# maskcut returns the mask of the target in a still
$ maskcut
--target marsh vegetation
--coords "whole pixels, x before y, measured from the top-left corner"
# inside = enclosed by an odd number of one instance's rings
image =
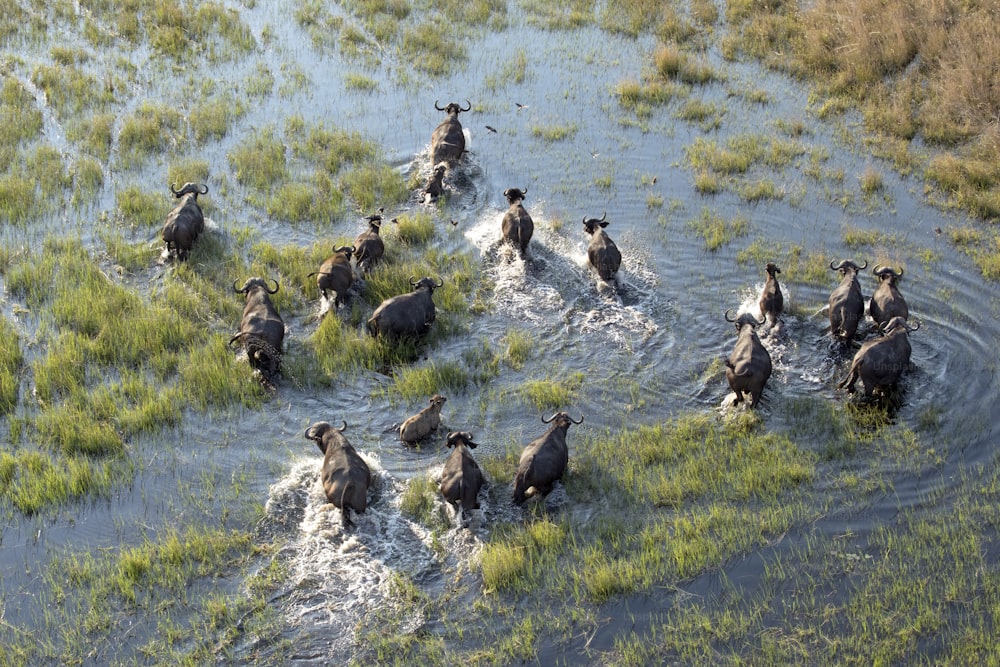
[[[442,1],[224,3],[62,1],[9,3],[0,17],[0,278],[0,517],[0,665],[277,663],[303,655],[320,664],[709,663],[841,664],[855,662],[968,664],[997,662],[997,510],[1000,488],[993,445],[1000,243],[991,223],[1000,217],[995,30],[996,6],[924,2],[802,3]],[[833,260],[848,256],[907,266],[906,295],[925,327],[913,337],[915,365],[893,400],[869,405],[834,391],[851,353],[832,349],[822,331]],[[781,326],[764,336],[777,368],[759,411],[726,408],[723,354],[733,342],[722,313],[754,306],[768,261],[781,265],[787,305]],[[342,420],[377,474],[371,508],[353,534],[343,534],[317,494],[319,458],[301,431],[315,420]],[[232,284],[254,275],[278,281],[274,302],[287,324],[282,378],[270,386],[228,344],[244,307]],[[569,432],[570,470],[548,500],[513,508],[509,491],[522,446],[544,429],[537,416],[565,409],[586,418]],[[436,489],[445,432],[473,430],[488,483],[472,527],[461,529]],[[348,244],[381,207],[387,255],[338,308],[322,302],[313,273],[335,246]],[[470,99],[471,149],[437,205],[420,204],[415,192],[430,173],[426,143],[439,117],[434,100]],[[424,340],[395,342],[370,336],[364,326],[374,307],[424,275],[440,280],[435,324]],[[158,231],[173,203],[171,183],[210,182],[202,203],[208,225],[186,262],[165,260]],[[609,297],[587,270],[580,215],[607,209],[625,258],[622,283]],[[497,241],[505,187],[529,187],[536,232],[527,261],[508,257]],[[439,391],[449,397],[440,432],[413,449],[402,448],[393,429],[408,410]]]

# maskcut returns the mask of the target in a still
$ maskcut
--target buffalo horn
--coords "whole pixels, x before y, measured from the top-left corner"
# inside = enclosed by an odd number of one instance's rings
[[[435,288],[440,288],[442,285],[443,287],[443,279],[438,278],[440,279],[439,280],[437,284],[436,283]]]
[[[835,266],[833,261],[831,261],[830,265],[830,269],[833,270],[839,270],[844,266],[847,261],[848,260],[842,260],[840,263]]]
[[[244,293],[246,289],[242,288],[239,288],[235,285],[237,285],[237,281],[234,280],[233,287],[234,292],[240,293]]]
[[[440,111],[444,111],[446,109],[444,108],[439,106],[439,100],[436,100],[434,104],[435,108]]]
[[[209,186],[202,184],[200,192],[201,195],[204,195],[208,193],[208,187]]]
[[[415,276],[411,276],[409,279],[409,284],[414,287],[415,287],[417,283],[416,280]]]
[[[273,290],[269,289],[265,286],[265,291],[266,291],[270,294],[274,294],[279,290],[279,286],[278,282],[274,279],[272,278],[271,280],[274,284],[274,288]]]
[[[731,309],[727,309],[727,310],[725,314],[725,318],[727,322],[735,322],[737,321],[735,317],[730,319],[730,315]]]
[[[463,109],[460,110],[467,113],[470,109],[471,111],[471,101],[467,99],[467,107]]]
[[[179,196],[180,192],[175,188],[175,184],[170,184],[170,187],[169,185],[171,191],[175,196]]]
[[[345,431],[347,427],[347,423],[346,420],[342,420],[342,427],[339,429],[336,430],[340,430],[338,431],[343,432]]]

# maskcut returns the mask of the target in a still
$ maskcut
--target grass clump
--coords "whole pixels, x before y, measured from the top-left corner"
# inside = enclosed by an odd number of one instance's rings
[[[447,530],[450,526],[446,509],[440,498],[437,481],[428,475],[412,477],[408,482],[400,498],[400,509],[403,514],[410,517],[419,523],[433,530],[442,531]]]
[[[248,141],[232,149],[228,155],[228,159],[238,181],[262,192],[268,192],[278,183],[284,180],[288,173],[284,144],[278,137],[273,128],[265,128],[255,132]]]
[[[728,220],[704,207],[697,219],[692,220],[687,223],[687,227],[703,239],[705,250],[714,251],[737,238],[744,236],[749,232],[749,220],[745,217],[740,215]]]
[[[539,410],[553,410],[564,409],[575,401],[584,382],[586,376],[580,372],[571,374],[563,380],[553,380],[547,379],[526,381],[518,390],[519,395],[530,405]]]
[[[532,135],[547,142],[553,142],[565,140],[571,138],[576,134],[578,127],[575,123],[567,125],[562,125],[558,124],[552,125],[534,125],[532,128]]]
[[[16,328],[7,317],[0,317],[0,415],[9,415],[18,403],[21,380],[20,373],[24,360],[20,338]]]
[[[121,157],[125,165],[135,165],[144,159],[172,148],[177,147],[186,130],[182,114],[172,107],[145,102],[132,115],[124,119],[119,134],[119,142],[121,149]]]
[[[523,0],[520,4],[520,8],[526,17],[527,24],[551,30],[571,30],[593,24],[595,19],[594,14],[594,0],[569,0],[568,2],[554,3],[543,0]]]
[[[433,21],[424,21],[414,27],[404,30],[399,47],[404,59],[412,64],[417,71],[433,76],[444,76],[452,72],[456,66],[467,58],[465,45],[453,38],[453,27],[449,22]]]

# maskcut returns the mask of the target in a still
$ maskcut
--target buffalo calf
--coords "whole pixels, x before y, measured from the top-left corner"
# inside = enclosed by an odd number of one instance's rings
[[[400,439],[407,444],[412,444],[426,437],[440,426],[441,418],[441,410],[447,399],[441,395],[437,394],[429,399],[429,405],[416,414],[406,419],[400,427]]]

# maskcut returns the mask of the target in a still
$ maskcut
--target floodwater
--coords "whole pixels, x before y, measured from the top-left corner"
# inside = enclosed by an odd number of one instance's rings
[[[271,603],[284,620],[297,664],[335,664],[355,656],[354,632],[376,607],[391,604],[394,573],[403,573],[430,596],[443,590],[454,568],[466,573],[494,524],[519,516],[503,492],[489,493],[469,529],[455,528],[439,539],[401,513],[398,502],[409,479],[437,472],[444,463],[443,433],[469,429],[481,444],[476,458],[502,453],[510,443],[525,443],[546,430],[535,410],[512,396],[524,380],[586,376],[578,401],[564,408],[586,422],[569,430],[571,457],[574,435],[657,421],[689,410],[724,412],[732,398],[721,373],[705,373],[736,341],[726,309],[754,311],[764,279],[763,265],[737,261],[737,253],[755,240],[785,251],[796,245],[831,260],[888,261],[907,267],[901,288],[921,329],[911,335],[913,369],[904,378],[896,422],[915,426],[925,414],[937,415],[943,481],[967,466],[992,461],[998,395],[994,347],[1000,333],[996,292],[936,229],[967,224],[924,203],[921,180],[903,178],[862,150],[857,119],[822,122],[810,113],[807,89],[754,65],[726,62],[711,48],[699,55],[725,79],[693,88],[689,96],[726,110],[718,130],[677,119],[678,102],[656,109],[640,123],[619,105],[614,87],[651,69],[652,38],[628,39],[592,28],[547,32],[516,20],[501,33],[474,37],[467,46],[468,62],[451,76],[397,83],[406,64],[386,54],[377,65],[343,59],[333,48],[316,48],[294,20],[295,3],[282,1],[235,8],[258,38],[267,29],[269,41],[244,62],[207,66],[197,76],[241,82],[264,65],[280,79],[290,68],[306,73],[309,85],[254,100],[249,113],[196,157],[210,162],[214,180],[228,174],[226,195],[212,190],[211,233],[249,224],[275,245],[357,234],[363,215],[349,215],[320,229],[273,220],[244,201],[225,155],[257,128],[282,125],[292,114],[374,139],[402,174],[429,174],[429,135],[441,118],[433,103],[470,100],[474,109],[462,115],[471,146],[445,201],[427,207],[414,199],[388,216],[426,207],[440,224],[436,242],[452,252],[473,252],[490,291],[492,311],[475,315],[469,333],[426,352],[433,359],[450,359],[518,328],[534,339],[532,359],[520,372],[505,367],[489,388],[500,400],[485,400],[478,386],[448,398],[438,439],[416,450],[402,447],[391,429],[427,403],[386,402],[373,393],[385,379],[370,373],[315,391],[284,378],[263,411],[185,417],[184,425],[165,437],[145,437],[136,442],[137,479],[108,500],[67,507],[52,516],[14,519],[0,534],[0,592],[6,624],[28,628],[37,614],[43,564],[66,551],[96,552],[141,540],[186,517],[176,495],[197,487],[206,470],[217,479],[246,478],[244,493],[266,506],[262,529],[284,546],[277,556],[289,563],[289,581]],[[800,397],[847,402],[835,384],[845,375],[851,356],[830,346],[824,305],[838,278],[832,270],[827,284],[786,284],[783,322],[762,335],[775,367],[759,409],[769,429],[787,426],[783,410]],[[684,150],[701,137],[721,143],[738,135],[781,136],[782,123],[801,123],[803,154],[782,169],[759,168],[785,195],[750,204],[731,192],[699,195]],[[337,510],[326,506],[319,480],[320,452],[302,435],[311,422],[349,422],[348,437],[368,461],[377,478],[369,510],[345,533]],[[599,285],[587,265],[582,218],[604,214],[624,259],[618,286]],[[527,188],[526,206],[536,231],[526,261],[498,246],[505,188]],[[711,252],[688,224],[706,209],[726,219],[747,218],[750,232]],[[94,212],[112,209],[116,189],[142,180],[163,181],[164,162],[131,174],[112,170]],[[917,504],[927,491],[913,473],[899,472],[883,510],[893,513]],[[184,74],[141,77],[129,104],[168,97]],[[101,657],[124,659],[154,631],[155,622],[146,621]],[[844,229],[877,230],[885,240],[875,249],[846,247]],[[886,187],[874,198],[864,199],[857,180],[868,167],[882,174]],[[308,337],[314,312],[285,314],[291,339]],[[489,86],[521,52],[527,55],[525,78]],[[347,89],[344,76],[361,71],[379,83],[375,92]],[[843,171],[843,181],[813,179],[805,170],[814,153],[828,172]],[[610,649],[622,629],[611,625],[592,638],[591,649]],[[654,616],[658,603],[646,599],[633,605],[630,623]],[[46,137],[71,152],[53,115],[46,114]],[[573,128],[566,138],[546,141],[533,130],[553,126]],[[86,229],[87,223],[55,215],[50,225]],[[26,70],[47,56],[39,49],[25,53]],[[859,277],[868,297],[876,282],[869,270]],[[559,487],[547,502],[557,508],[568,501]],[[129,54],[141,71],[153,54]],[[204,500],[209,511],[231,500],[221,496]],[[239,650],[266,656],[267,646],[248,645]],[[753,579],[755,566],[742,563],[740,577]],[[751,91],[767,91],[767,103],[751,100]],[[136,232],[155,244],[159,229]],[[862,326],[863,337],[874,336],[870,322]],[[417,616],[409,621],[417,629],[428,621]],[[6,229],[5,240],[25,233]]]

